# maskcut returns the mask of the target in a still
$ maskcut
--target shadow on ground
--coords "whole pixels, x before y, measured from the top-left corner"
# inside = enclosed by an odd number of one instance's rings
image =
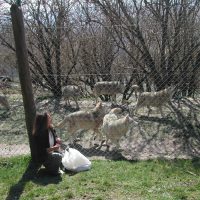
[[[61,176],[49,176],[44,169],[40,169],[41,165],[37,165],[30,161],[30,162],[21,178],[17,183],[12,186],[11,187],[6,198],[6,200],[18,200],[22,194],[26,184],[28,183],[26,182],[32,181],[37,184],[44,185],[44,186],[50,184],[57,184],[62,180]]]

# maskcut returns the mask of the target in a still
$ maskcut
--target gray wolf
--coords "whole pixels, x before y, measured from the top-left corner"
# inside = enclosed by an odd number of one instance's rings
[[[0,95],[0,104],[8,110],[10,109],[10,106],[6,97],[7,96]]]
[[[81,95],[82,97],[82,92],[79,86],[73,85],[68,85],[63,88],[63,93],[62,91],[64,99],[67,101],[67,105],[71,105],[70,104],[69,100],[72,99],[74,100],[76,104],[76,106],[77,110],[79,108],[78,99]]]
[[[134,109],[134,114],[137,114],[137,112],[141,107],[145,107],[145,106],[149,109],[148,113],[148,117],[149,116],[151,109],[151,107],[157,107],[160,111],[161,115],[164,116],[162,109],[162,107],[169,103],[171,101],[172,95],[173,97],[175,87],[172,87],[172,86],[165,89],[155,92],[143,92],[139,94],[136,105]]]
[[[98,82],[94,85],[93,92],[93,93],[95,97],[95,101],[97,104],[97,100],[100,95],[110,95],[112,100],[116,103],[116,94],[121,93],[125,92],[124,91],[124,87],[125,88],[123,84],[122,84],[118,81],[101,81],[103,82]]]
[[[99,137],[102,138],[102,135],[100,131],[99,132],[99,127],[101,126],[103,122],[103,118],[106,113],[106,110],[102,103],[100,102],[96,104],[95,108],[94,108],[90,110],[83,110],[72,113],[66,116],[64,120],[59,123],[56,127],[58,128],[62,128],[66,126],[67,126],[67,129],[70,139],[71,142],[73,138],[74,139],[75,139],[77,131],[81,129],[88,130],[93,130],[93,135],[98,134]]]

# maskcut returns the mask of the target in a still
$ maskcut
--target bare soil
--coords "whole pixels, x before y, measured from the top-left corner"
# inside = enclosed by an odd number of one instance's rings
[[[81,141],[70,146],[81,151],[83,154],[92,159],[116,159],[139,160],[144,160],[158,158],[170,159],[179,158],[183,159],[195,157],[200,157],[200,100],[185,99],[181,103],[179,109],[175,103],[175,106],[170,109],[164,109],[165,117],[163,117],[154,109],[149,117],[146,116],[147,110],[142,108],[139,112],[138,116],[133,117],[140,123],[135,128],[124,137],[122,137],[120,143],[121,149],[117,151],[112,144],[108,150],[106,146],[99,147],[100,141],[96,140],[94,141],[92,146],[89,145],[89,139],[91,136],[91,132],[86,132],[82,133]],[[22,99],[17,96],[15,100],[13,96],[8,100],[12,101],[12,108],[10,113],[0,110],[0,157],[6,157],[30,154],[23,111]],[[52,115],[55,124],[61,120],[66,115],[71,112],[75,111],[73,103],[71,109],[65,106],[64,102],[62,101],[58,103],[54,100],[47,98],[48,99],[36,100],[37,108],[39,112],[49,111]],[[80,109],[88,109],[94,107],[94,102],[87,99],[79,101]],[[64,130],[58,130],[57,133],[64,142],[68,142],[66,137],[68,131]],[[134,104],[130,104],[129,109],[134,108]],[[127,114],[127,110],[125,110],[124,115]],[[112,105],[106,103],[109,107]]]
[[[150,122],[151,126],[146,129],[145,128],[144,122],[139,122],[142,123],[143,127],[139,126],[136,127],[124,137],[121,138],[120,146],[120,150],[116,150],[112,143],[109,148],[105,145],[100,146],[100,141],[96,140],[92,141],[92,145],[90,144],[90,140],[91,132],[85,132],[81,133],[82,136],[80,141],[69,145],[71,147],[77,149],[90,159],[114,159],[137,160],[145,160],[158,158],[167,159],[189,159],[195,157],[200,157],[200,147],[198,138],[192,137],[187,138],[182,131],[182,129],[173,129],[173,128],[160,125],[160,123]],[[29,144],[0,144],[0,157],[7,157],[19,155],[23,155],[30,154]],[[64,142],[68,140],[63,139]]]

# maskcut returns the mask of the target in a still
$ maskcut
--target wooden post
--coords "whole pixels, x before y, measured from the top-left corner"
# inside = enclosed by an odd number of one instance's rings
[[[21,0],[17,0],[16,3],[18,6],[21,6]]]
[[[32,131],[34,119],[35,117],[36,111],[33,93],[32,90],[32,86],[30,72],[28,61],[28,54],[26,45],[25,38],[24,24],[22,11],[20,7],[19,7],[15,4],[14,3],[11,7],[11,14],[13,30],[14,37],[16,50],[16,54],[18,67],[19,77],[21,86],[25,116],[26,125],[28,134],[29,142],[31,152],[31,156],[33,161],[36,161],[36,154],[34,142],[32,135]]]

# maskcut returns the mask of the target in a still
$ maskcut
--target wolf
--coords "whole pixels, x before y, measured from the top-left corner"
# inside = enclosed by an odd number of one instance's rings
[[[110,95],[112,100],[116,103],[116,94],[121,93],[123,93],[125,88],[125,86],[118,81],[101,81],[103,82],[98,82],[94,85],[93,92],[93,93],[95,97],[95,101],[97,104],[98,97],[101,95]]]
[[[125,136],[126,134],[133,126],[134,125],[138,124],[136,121],[127,114],[127,115],[123,117],[119,117],[119,112],[120,114],[121,110],[120,108],[113,108],[109,113],[104,116],[102,128],[102,132],[105,134],[106,138],[106,144],[109,148],[108,141],[109,140],[116,145],[116,147],[118,150],[120,146],[119,142],[122,136]]]
[[[171,100],[172,96],[173,96],[175,87],[173,86],[166,88],[162,90],[155,92],[144,92],[140,93],[138,98],[137,101],[136,105],[134,109],[134,113],[132,114],[137,114],[139,108],[147,106],[145,107],[147,107],[149,111],[148,112],[148,116],[149,116],[151,109],[151,107],[157,107],[160,111],[161,115],[164,116],[162,109],[162,107],[168,104]]]
[[[70,138],[71,143],[76,137],[76,135],[77,131],[82,129],[87,130],[93,130],[93,136],[98,135],[102,140],[102,135],[99,129],[103,122],[103,117],[104,117],[106,113],[106,110],[102,103],[100,102],[96,104],[95,108],[92,109],[87,111],[85,110],[78,111],[70,114],[66,116],[64,120],[62,121],[57,125],[55,126],[58,128],[62,128],[66,126],[67,126],[67,130]]]
[[[0,95],[0,104],[6,108],[8,111],[10,108],[10,106],[6,97],[7,96]]]
[[[67,105],[70,105],[69,99],[71,98],[75,101],[76,105],[76,108],[79,109],[78,98],[82,96],[82,92],[80,87],[75,85],[68,85],[64,87],[63,90],[63,96],[67,103]]]

